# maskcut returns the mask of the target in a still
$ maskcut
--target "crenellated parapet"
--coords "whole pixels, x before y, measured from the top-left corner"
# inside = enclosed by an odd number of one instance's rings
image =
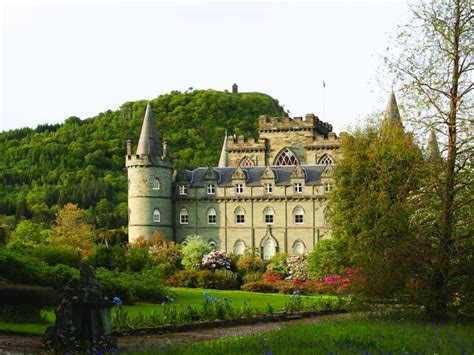
[[[308,114],[304,117],[295,117],[291,118],[287,117],[279,118],[281,117],[269,117],[265,115],[259,117],[259,132],[286,131],[313,131],[320,134],[326,135],[332,131],[332,125],[328,123],[321,121],[318,117],[313,114]]]
[[[246,138],[243,136],[227,136],[227,152],[238,151],[258,151],[265,150],[265,139],[256,139],[252,137]]]

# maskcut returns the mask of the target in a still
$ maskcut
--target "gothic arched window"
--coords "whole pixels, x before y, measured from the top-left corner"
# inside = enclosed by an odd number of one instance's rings
[[[160,188],[160,182],[158,178],[155,178],[153,182],[153,190],[159,190]]]
[[[211,239],[208,241],[209,245],[214,249],[212,250],[216,250],[218,249],[218,245],[217,244],[214,240]]]
[[[301,240],[297,240],[293,245],[293,254],[303,254],[306,250],[306,248],[304,244]]]
[[[334,160],[332,156],[328,154],[325,154],[319,158],[318,163],[318,164],[327,165],[332,165],[334,164]]]
[[[248,157],[245,157],[241,160],[240,165],[241,166],[253,166],[255,165],[253,161],[253,160]]]
[[[236,224],[244,224],[245,222],[245,212],[242,208],[238,207],[235,211],[235,218]]]
[[[214,208],[210,208],[207,213],[207,216],[208,224],[216,224],[217,220],[217,214],[215,209]]]
[[[297,224],[302,224],[304,220],[304,212],[302,208],[300,207],[296,207],[293,212],[294,219],[294,223]]]
[[[274,220],[274,210],[270,207],[266,207],[264,211],[264,223],[267,224],[273,224]]]
[[[284,148],[278,155],[275,160],[275,165],[280,166],[293,165],[297,165],[298,161],[295,155],[288,148]]]
[[[161,214],[159,210],[160,209],[155,209],[153,212],[153,222],[156,223],[160,223],[161,219]]]
[[[238,240],[234,245],[234,254],[237,255],[243,255],[245,251],[245,244],[242,240]]]
[[[276,253],[276,246],[272,238],[269,238],[263,243],[262,248],[262,254],[263,260],[270,260]]]

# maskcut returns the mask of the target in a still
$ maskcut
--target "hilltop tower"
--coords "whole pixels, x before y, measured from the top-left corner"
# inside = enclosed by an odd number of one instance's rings
[[[126,165],[128,174],[128,228],[129,242],[134,242],[140,235],[149,239],[154,232],[159,232],[166,240],[174,240],[172,220],[174,221],[172,195],[172,165],[167,144],[162,144],[158,136],[150,104],[148,104],[144,118],[136,153],[132,155],[132,147],[131,140],[127,141]]]

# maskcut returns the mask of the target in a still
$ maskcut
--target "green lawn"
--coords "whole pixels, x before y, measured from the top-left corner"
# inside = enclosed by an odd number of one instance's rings
[[[160,353],[169,354],[270,354],[325,354],[332,353],[345,354],[380,353],[387,354],[392,353],[455,354],[474,354],[474,324],[437,324],[426,322],[375,320],[362,319],[358,320],[326,321],[309,325],[294,325],[285,327],[279,330],[254,336],[225,338],[211,341],[192,343],[186,346],[168,345],[160,345]],[[143,353],[155,353],[158,349],[150,349]]]
[[[270,303],[276,313],[281,311],[290,298],[290,295],[258,293],[239,291],[210,290],[202,289],[180,288],[170,288],[170,296],[175,297],[176,301],[173,305],[178,309],[183,309],[188,306],[198,306],[204,302],[204,292],[207,292],[209,296],[219,298],[221,301],[227,299],[232,302],[233,306],[237,307],[241,307],[245,302],[249,303],[251,307],[255,308],[260,312],[265,312],[267,308],[267,304]],[[159,312],[162,308],[161,304],[148,304],[140,303],[129,306],[124,306],[124,310],[126,310],[130,316],[135,316],[139,313],[147,314],[154,310]],[[316,296],[309,296],[309,300],[322,300],[330,302],[337,302],[338,296],[318,295]],[[306,301],[306,296],[302,296]]]
[[[263,313],[267,310],[267,304],[270,303],[275,312],[281,311],[286,303],[290,299],[290,295],[272,294],[256,293],[240,291],[231,291],[196,289],[177,288],[170,288],[170,296],[174,297],[176,301],[173,305],[177,310],[184,309],[188,306],[198,307],[204,300],[203,292],[207,292],[209,296],[219,298],[220,300],[229,299],[234,307],[241,307],[246,301],[252,307]],[[47,327],[54,323],[54,310],[42,310],[43,315],[47,321],[46,324],[24,323],[15,323],[0,321],[0,332],[3,331],[30,334],[43,334]],[[152,311],[159,312],[164,308],[161,304],[138,303],[134,305],[125,305],[124,309],[131,318],[137,316],[141,313],[148,316]],[[339,299],[335,296],[309,296],[310,300],[325,302],[335,302]],[[305,300],[307,296],[302,296]]]

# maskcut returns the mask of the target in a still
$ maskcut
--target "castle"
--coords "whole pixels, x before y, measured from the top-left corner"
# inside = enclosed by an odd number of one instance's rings
[[[218,250],[242,255],[247,247],[260,249],[263,259],[269,259],[277,252],[296,254],[312,250],[321,239],[329,236],[325,215],[327,196],[333,185],[332,173],[339,158],[339,141],[330,124],[321,121],[311,113],[304,117],[282,118],[259,117],[259,139],[225,136],[218,167],[202,167],[180,173],[174,172],[167,144],[162,144],[158,136],[150,105],[148,103],[136,152],[132,153],[131,141],[127,142],[126,166],[128,171],[129,241],[133,242],[140,236],[150,237],[154,232],[158,232],[167,239],[182,243],[188,235],[197,234],[201,235]],[[386,113],[393,120],[399,119],[395,97],[392,92]]]

